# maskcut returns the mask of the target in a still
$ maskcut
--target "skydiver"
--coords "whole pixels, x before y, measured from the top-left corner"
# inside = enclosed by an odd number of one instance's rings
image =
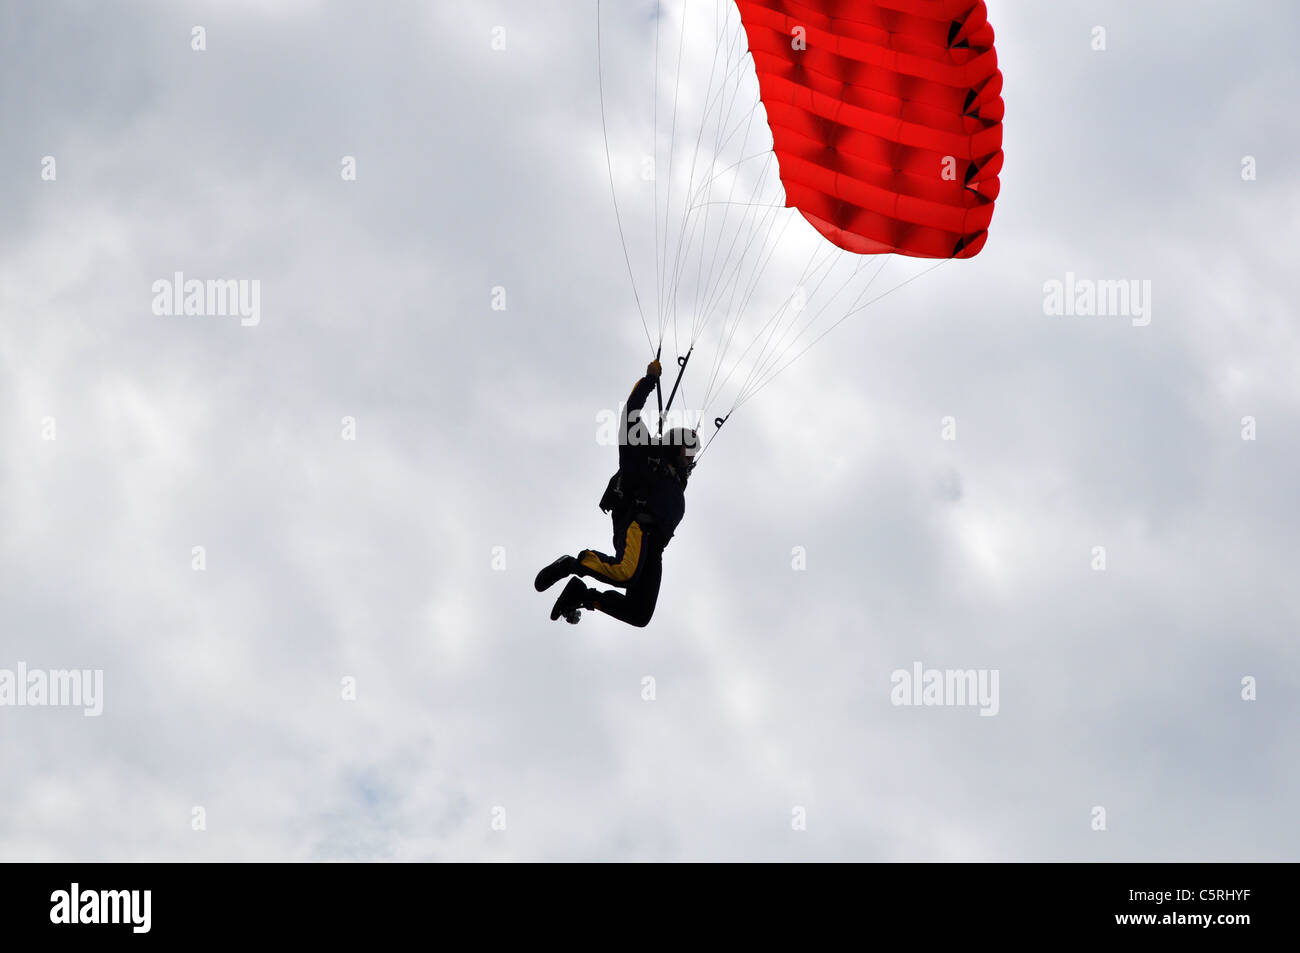
[[[678,427],[659,438],[653,437],[642,419],[641,410],[662,373],[657,359],[647,367],[646,375],[636,383],[627,400],[619,434],[619,465],[598,506],[610,514],[613,526],[613,556],[585,549],[576,556],[563,556],[539,571],[534,586],[540,593],[567,576],[572,576],[551,610],[552,622],[563,616],[568,622],[577,624],[581,609],[597,610],[636,627],[647,626],[655,609],[662,573],[662,554],[685,513],[684,493],[699,444],[697,432]],[[580,577],[591,578],[622,589],[597,590],[587,587]]]

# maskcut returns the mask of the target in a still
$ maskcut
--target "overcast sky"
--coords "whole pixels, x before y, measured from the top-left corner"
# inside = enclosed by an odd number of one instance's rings
[[[734,416],[695,474],[651,626],[634,630],[602,615],[553,624],[532,576],[560,553],[609,548],[609,520],[595,507],[616,458],[597,438],[597,414],[618,405],[650,358],[619,241],[602,136],[594,0],[362,3],[300,1],[96,3],[0,2],[0,668],[102,670],[104,710],[0,706],[0,858],[11,860],[1295,860],[1300,853],[1300,652],[1295,540],[1300,537],[1300,352],[1293,279],[1300,242],[1299,7],[1292,3],[988,1],[1006,84],[1005,169],[988,245],[847,321]],[[627,0],[602,23],[606,110],[620,135],[647,128],[653,1]],[[260,281],[260,318],[155,315],[153,284],[174,275]],[[999,710],[892,705],[891,673],[923,667],[998,672]],[[1150,281],[1150,320],[1044,314],[1044,284],[1067,277]],[[650,219],[629,203],[623,225],[644,236]]]

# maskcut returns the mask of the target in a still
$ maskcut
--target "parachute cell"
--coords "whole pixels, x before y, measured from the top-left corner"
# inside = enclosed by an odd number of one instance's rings
[[[923,258],[970,258],[983,248],[998,191],[1002,157],[1002,81],[984,1],[960,0],[735,0],[754,62],[786,200],[835,245],[858,254],[892,253]]]

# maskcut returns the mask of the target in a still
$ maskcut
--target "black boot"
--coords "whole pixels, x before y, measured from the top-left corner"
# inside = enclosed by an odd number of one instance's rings
[[[579,621],[580,609],[590,607],[589,602],[590,592],[580,579],[576,578],[570,580],[555,603],[550,617],[553,622],[562,616],[569,622],[575,624]]]
[[[578,560],[574,557],[565,555],[561,557],[542,569],[535,578],[535,589],[539,592],[544,591],[566,576],[574,574],[579,568]]]

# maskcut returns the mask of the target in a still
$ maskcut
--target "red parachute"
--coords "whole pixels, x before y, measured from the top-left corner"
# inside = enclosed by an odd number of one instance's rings
[[[794,207],[832,243],[857,254],[893,253],[922,258],[971,258],[984,246],[998,190],[1002,161],[1002,81],[984,1],[962,0],[736,0],[753,58],[788,206]]]
[[[983,0],[654,0],[654,33],[643,28],[652,0],[616,5],[625,20],[620,35],[643,38],[654,53],[650,115],[626,107],[618,112],[624,143],[619,175],[615,175],[606,117],[598,0],[597,29],[602,129],[616,224],[650,353],[661,354],[668,331],[681,370],[699,345],[711,364],[690,402],[718,426],[839,325],[954,258],[972,259],[986,244],[1002,169],[1003,81]],[[638,288],[653,289],[653,328]],[[634,76],[634,56],[621,56],[619,76]],[[632,216],[625,231],[619,201],[619,182]],[[639,94],[624,94],[623,103],[645,102]],[[645,132],[653,134],[653,155],[647,155]]]

